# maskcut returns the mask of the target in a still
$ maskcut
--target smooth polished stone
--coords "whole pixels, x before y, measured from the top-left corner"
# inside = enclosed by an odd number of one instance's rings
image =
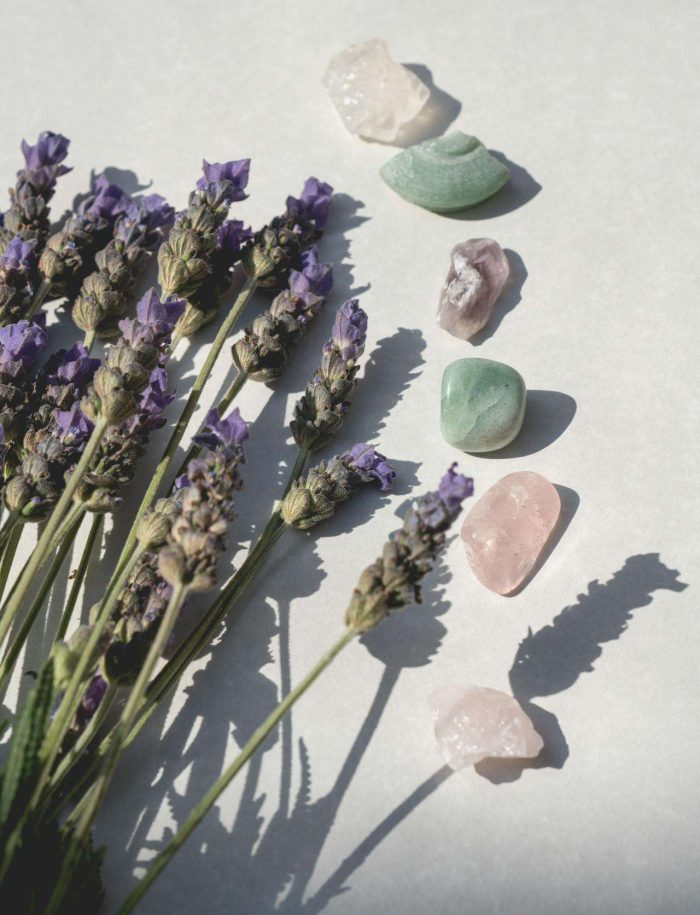
[[[440,295],[438,310],[438,324],[455,337],[467,340],[484,327],[490,318],[493,308],[507,281],[510,271],[507,257],[498,243],[491,239],[482,238],[469,240],[455,246],[451,253],[450,267]]]
[[[561,511],[561,501],[557,489],[538,473],[525,471],[509,474],[492,486],[473,506],[464,520],[461,535],[469,563],[476,576],[485,587],[499,594],[506,595],[518,589],[531,573],[557,525]]]
[[[476,205],[494,194],[506,184],[510,176],[510,170],[491,154],[478,139],[457,130],[445,136],[428,140],[403,150],[382,166],[380,173],[385,182],[401,196],[413,203],[436,212],[455,212]]]
[[[453,770],[473,765],[487,758],[536,758],[543,748],[543,741],[516,699],[507,694],[488,687],[451,685],[437,688],[430,695],[428,700],[432,710],[435,734],[440,754]]]
[[[395,141],[402,127],[414,119],[423,108],[430,97],[430,90],[414,73],[394,60],[385,41],[376,38],[352,46],[333,57],[326,71],[323,82],[348,131],[362,137],[389,143]]]
[[[441,428],[443,436],[448,443],[466,452],[478,453],[498,450],[512,442],[522,427],[526,403],[526,388],[524,380],[516,370],[505,364],[480,358],[463,358],[448,365],[443,375],[441,405]]]

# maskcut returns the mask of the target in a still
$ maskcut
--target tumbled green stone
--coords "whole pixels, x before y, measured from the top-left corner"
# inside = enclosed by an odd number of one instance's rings
[[[515,439],[523,424],[526,402],[526,385],[520,374],[508,365],[494,361],[480,358],[462,358],[448,365],[443,375],[441,405],[441,429],[443,436],[448,443],[466,452],[488,452],[503,448]]]
[[[508,168],[491,154],[477,138],[455,130],[446,136],[425,141],[400,152],[381,167],[380,173],[385,182],[400,195],[411,202],[436,212],[455,212],[476,205],[494,194],[508,182],[511,173]]]

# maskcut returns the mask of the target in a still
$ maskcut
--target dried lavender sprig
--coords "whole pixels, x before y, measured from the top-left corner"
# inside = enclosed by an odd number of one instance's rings
[[[356,299],[346,301],[337,314],[330,339],[324,347],[321,365],[296,406],[290,427],[296,443],[302,453],[316,450],[328,444],[342,424],[349,405],[348,400],[355,385],[355,380],[359,367],[358,360],[364,350],[368,321],[367,316]]]
[[[18,235],[9,242],[0,256],[0,327],[15,322],[29,315],[33,298],[32,276],[35,263],[36,239],[25,241]]]
[[[125,915],[132,912],[147,890],[203,819],[219,797],[288,711],[352,639],[379,624],[390,612],[421,600],[420,583],[432,567],[444,544],[446,532],[459,514],[463,500],[473,493],[473,482],[455,471],[454,464],[440,482],[439,489],[420,498],[406,514],[402,528],[389,539],[380,558],[362,573],[346,614],[346,631],[322,656],[306,677],[285,697],[255,732],[233,761],[205,794],[167,845],[150,864],[146,873],[119,909],[117,915]]]
[[[0,422],[4,431],[4,443],[6,447],[14,442],[19,435],[32,379],[32,372],[41,351],[46,347],[48,340],[47,334],[40,324],[24,320],[0,328]]]
[[[233,202],[245,199],[250,167],[249,158],[221,163],[203,163],[203,175],[190,195],[188,208],[176,215],[174,224],[166,240],[158,251],[159,282],[165,296],[174,295],[190,300],[209,276],[215,260],[217,275],[228,270],[226,266],[222,272],[221,255],[232,251],[237,234],[233,229],[237,223],[222,232],[229,208]],[[182,325],[186,326],[193,306],[184,313],[176,334],[177,338],[184,334]]]
[[[75,301],[72,312],[73,322],[85,332],[88,345],[96,336],[109,337],[118,333],[118,321],[126,315],[130,305],[136,278],[148,256],[158,248],[165,234],[172,226],[175,216],[174,209],[158,193],[127,201],[125,210],[116,220],[113,237],[95,256],[97,270],[86,278]]]
[[[277,295],[267,310],[257,317],[232,348],[233,358],[241,373],[245,374],[249,379],[268,383],[278,378],[310,322],[320,312],[333,286],[332,264],[319,262],[317,245],[313,245],[301,254],[301,270],[291,270],[287,288]]]
[[[64,295],[72,296],[76,294],[84,277],[91,272],[96,252],[104,246],[111,235],[117,218],[126,211],[129,203],[129,196],[115,184],[109,182],[105,175],[101,175],[93,180],[90,195],[67,220],[63,227],[49,238],[39,260],[39,271],[42,277],[41,287],[36,291],[33,306],[35,310],[50,293],[55,296]]]
[[[14,236],[26,241],[35,241],[37,253],[41,250],[49,231],[49,202],[53,195],[57,179],[72,170],[63,164],[68,152],[69,140],[61,135],[48,131],[40,133],[36,144],[32,145],[23,140],[21,146],[26,166],[17,173],[17,183],[10,191],[10,208],[4,215],[3,224],[0,228],[0,248],[4,249]]]

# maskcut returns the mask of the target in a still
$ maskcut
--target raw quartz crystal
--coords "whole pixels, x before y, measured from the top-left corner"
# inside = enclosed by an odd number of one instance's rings
[[[470,566],[481,583],[490,590],[503,595],[510,594],[519,588],[532,572],[555,528],[561,512],[561,500],[555,487],[538,473],[524,471],[509,474],[492,486],[474,505],[464,520],[461,535]]]
[[[438,311],[438,324],[455,337],[467,340],[484,327],[490,318],[494,306],[508,279],[510,270],[506,255],[498,243],[491,238],[472,239],[457,245],[452,249],[450,267],[440,297]]]
[[[472,765],[488,758],[536,758],[543,748],[543,741],[517,700],[507,694],[488,687],[451,685],[437,688],[430,695],[428,699],[433,715],[435,734],[440,754],[454,771]]]
[[[402,127],[414,119],[426,104],[430,95],[429,90],[416,75],[393,59],[385,40],[373,39],[352,46],[332,58],[324,77],[324,84],[347,129],[352,133],[365,138],[390,143],[395,141]]]

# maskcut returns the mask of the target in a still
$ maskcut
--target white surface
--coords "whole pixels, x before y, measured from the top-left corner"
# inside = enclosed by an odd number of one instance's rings
[[[61,182],[55,214],[84,189],[90,168],[128,168],[180,207],[198,173],[199,161],[252,156],[251,198],[236,210],[256,225],[276,212],[309,173],[330,181],[341,195],[321,250],[341,264],[333,300],[307,336],[277,396],[250,384],[240,400],[245,417],[255,418],[237,531],[246,540],[273,503],[277,459],[290,460],[282,421],[311,371],[340,301],[358,292],[371,320],[366,372],[336,448],[370,439],[399,464],[400,488],[384,501],[367,491],[312,537],[288,536],[245,603],[247,607],[173,706],[126,759],[100,822],[111,911],[131,886],[134,864],[149,857],[275,700],[280,676],[277,611],[291,620],[291,678],[296,681],[339,630],[343,607],[358,573],[377,553],[407,495],[432,485],[455,454],[438,435],[441,370],[452,359],[472,354],[512,363],[539,394],[520,442],[504,457],[460,457],[481,492],[507,472],[532,468],[578,494],[581,505],[543,570],[520,596],[505,600],[478,586],[455,540],[440,574],[426,587],[426,604],[393,620],[367,646],[353,644],[293,713],[291,786],[280,794],[281,745],[279,738],[226,795],[139,909],[147,913],[424,913],[685,913],[695,910],[698,891],[698,694],[697,525],[699,206],[697,135],[699,7],[691,2],[410,2],[73,2],[4,4],[1,172],[8,184],[18,165],[18,141],[48,127],[71,136],[73,173]],[[385,36],[398,60],[428,66],[438,87],[463,104],[455,123],[519,165],[510,188],[462,221],[429,214],[398,199],[376,174],[393,149],[363,142],[347,134],[319,82],[329,57],[355,40]],[[539,636],[524,678],[556,766],[522,771],[499,783],[471,770],[445,777],[432,740],[427,693],[451,680],[509,689],[508,670],[529,627],[536,633],[570,607],[549,637]],[[437,329],[433,315],[453,244],[480,235],[492,236],[521,259],[527,273],[519,301],[475,349]],[[655,554],[690,587],[668,590],[677,580],[648,555]],[[230,364],[223,358],[209,392],[213,397]],[[308,780],[301,791],[300,746]]]

